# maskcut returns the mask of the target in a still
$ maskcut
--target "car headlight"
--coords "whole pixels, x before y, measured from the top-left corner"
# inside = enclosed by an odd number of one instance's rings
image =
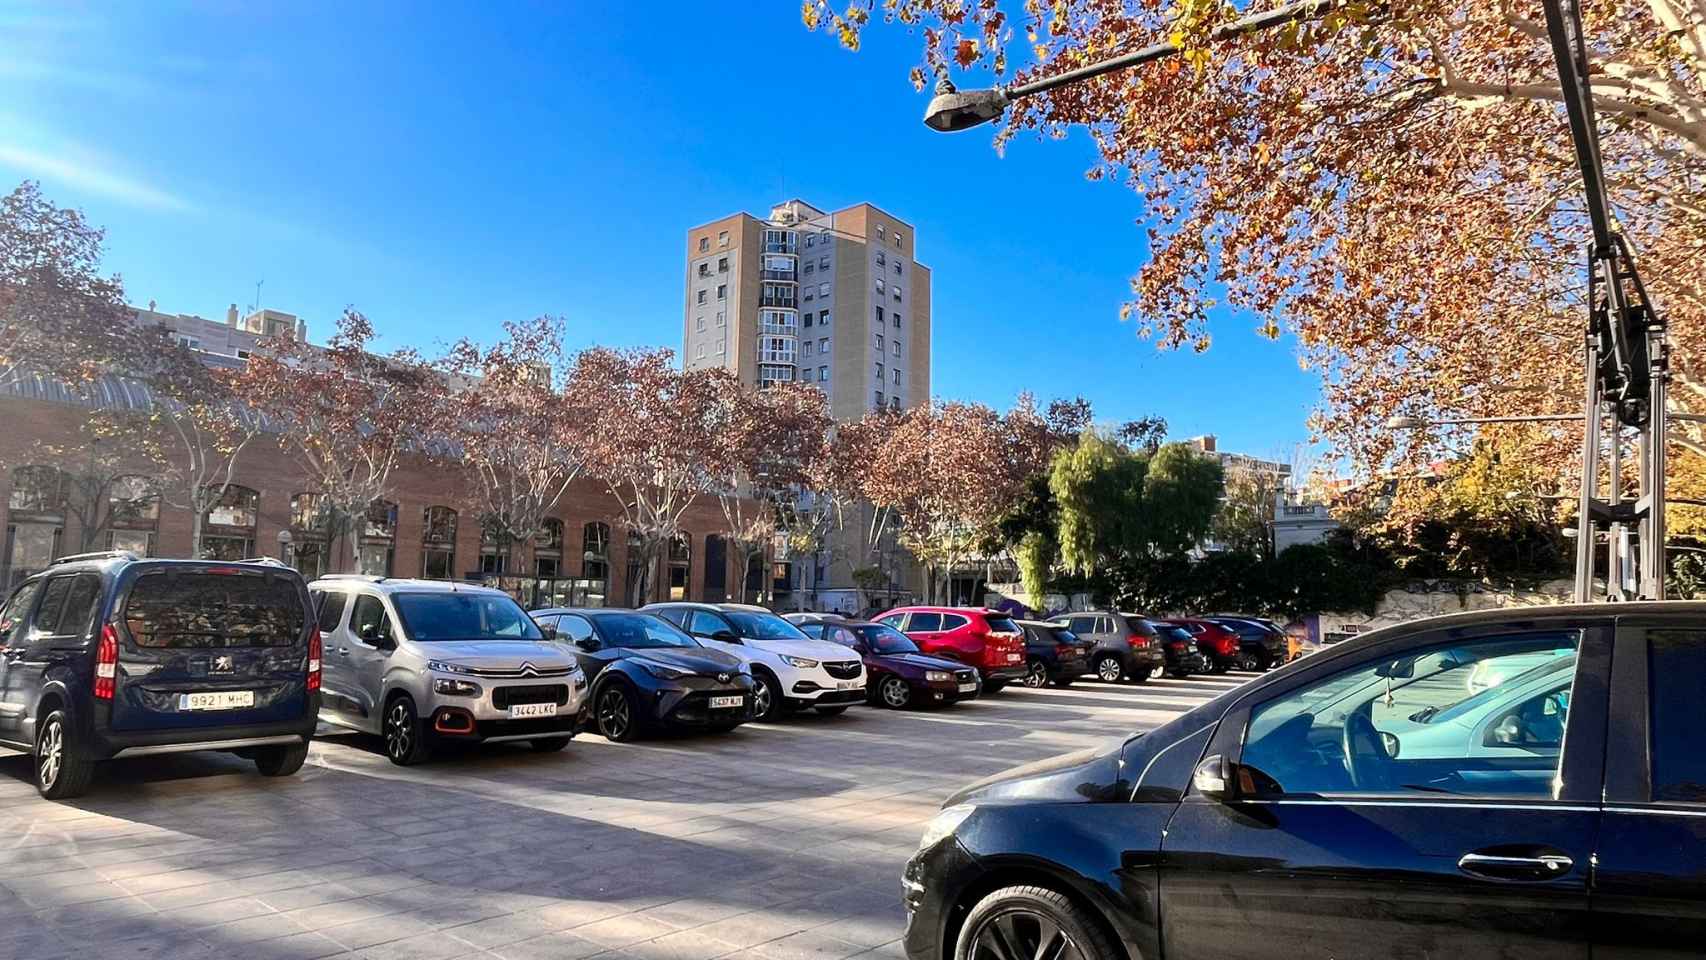
[[[439,660],[429,660],[426,666],[429,671],[436,672],[460,674],[469,674],[473,672],[471,668],[466,666]]]
[[[925,679],[929,682],[947,682],[952,680],[952,674],[946,671],[930,670],[925,672]]]
[[[671,680],[683,678],[691,675],[690,671],[684,670],[662,663],[642,659],[635,662],[653,676],[660,679]]]
[[[781,660],[790,666],[801,669],[807,669],[819,667],[819,661],[813,659],[784,655],[780,655]]]
[[[930,848],[951,836],[961,823],[975,811],[974,805],[962,804],[945,808],[938,813],[926,826],[919,843],[919,850]]]
[[[434,692],[441,695],[471,697],[481,696],[482,690],[478,684],[469,681],[446,677],[434,678],[433,686]]]

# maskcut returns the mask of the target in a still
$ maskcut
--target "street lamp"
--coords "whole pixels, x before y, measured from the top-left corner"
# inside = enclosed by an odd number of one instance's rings
[[[923,120],[927,126],[940,132],[953,132],[968,129],[999,118],[1011,102],[1070,84],[1177,54],[1181,48],[1169,42],[1162,42],[1103,61],[1023,84],[961,92],[945,77],[938,81],[934,96],[927,106]],[[1332,5],[1331,0],[1302,0],[1229,22],[1213,30],[1208,36],[1214,41],[1230,39],[1241,34],[1260,31],[1289,22],[1317,17],[1326,13]]]
[[[290,564],[290,548],[293,542],[293,535],[289,529],[281,529],[276,536],[277,541],[279,548],[279,560],[289,566]]]

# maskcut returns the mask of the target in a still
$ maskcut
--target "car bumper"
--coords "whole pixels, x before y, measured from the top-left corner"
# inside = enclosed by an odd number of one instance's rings
[[[1177,672],[1200,673],[1208,671],[1209,663],[1202,654],[1195,652],[1167,660],[1167,670]]]
[[[478,696],[462,696],[438,693],[430,687],[422,713],[433,719],[433,731],[442,735],[477,737],[480,729],[509,729],[501,724],[538,722],[538,726],[551,727],[550,721],[573,721],[581,713],[588,690],[584,674],[578,672],[565,676],[527,680],[495,679],[472,676],[455,676],[454,679],[476,683],[482,688]],[[511,706],[533,706],[545,702],[552,703],[553,713],[543,717],[522,717],[511,714]],[[452,675],[432,674],[426,679],[429,685],[437,679]]]
[[[1127,672],[1134,675],[1148,672],[1159,666],[1164,666],[1166,662],[1165,654],[1162,650],[1153,648],[1135,649],[1127,648],[1124,659]]]
[[[286,722],[182,728],[163,731],[111,731],[98,717],[93,737],[97,753],[106,759],[172,753],[203,751],[225,751],[266,746],[291,745],[308,742],[316,731],[319,699],[316,695],[311,697],[310,710],[304,718]]]
[[[1004,663],[998,666],[987,666],[978,668],[980,675],[985,685],[991,682],[1010,682],[1022,679],[1027,674],[1027,664],[1022,660],[1016,663]]]
[[[945,682],[914,681],[910,682],[916,702],[928,704],[946,704],[976,699],[981,694],[981,684],[974,681],[972,690],[962,690],[959,681]]]
[[[867,700],[867,690],[863,684],[855,688],[841,689],[812,689],[804,685],[808,682],[796,683],[786,698],[789,705],[795,707],[829,706],[862,703]]]
[[[946,925],[957,893],[975,871],[976,862],[957,840],[951,838],[918,852],[907,862],[902,875],[902,888],[905,923],[902,945],[909,960],[945,960]]]
[[[695,728],[738,725],[752,719],[752,692],[748,687],[712,690],[659,691],[654,695],[657,699],[657,710],[654,716],[654,722],[662,725]],[[734,696],[742,696],[741,706],[712,708],[710,704],[711,697]]]

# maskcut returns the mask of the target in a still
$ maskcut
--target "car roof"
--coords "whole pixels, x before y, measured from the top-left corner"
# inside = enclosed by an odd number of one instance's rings
[[[527,611],[531,616],[546,615],[579,615],[583,616],[618,613],[632,614],[646,612],[623,607],[548,607]]]
[[[352,574],[329,574],[310,581],[310,585],[325,589],[355,586],[370,586],[385,594],[397,592],[435,592],[509,596],[505,591],[483,585],[456,581],[380,577]]]
[[[686,608],[722,612],[775,613],[768,608],[758,605],[739,603],[715,603],[696,601],[663,601],[644,605],[641,610],[668,608]]]
[[[913,605],[892,608],[884,613],[921,612],[956,613],[963,614],[969,613],[1003,615],[1008,615],[1001,611],[985,607],[967,606]]]

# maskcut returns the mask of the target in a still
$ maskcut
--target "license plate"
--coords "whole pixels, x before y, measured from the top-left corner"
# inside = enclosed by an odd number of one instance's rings
[[[508,716],[512,719],[520,719],[555,716],[557,711],[557,703],[536,703],[534,704],[518,704],[510,706],[508,710]]]
[[[970,682],[968,683],[962,683],[958,685],[958,690],[963,693],[974,692],[977,690],[978,686],[976,682]]]
[[[1011,653],[1007,655],[1007,660],[1010,662],[1016,662],[1022,660],[1022,655],[1018,653]]]
[[[714,696],[710,698],[710,707],[713,709],[736,708],[743,706],[743,697],[738,695],[732,696]]]
[[[179,710],[184,711],[213,710],[223,710],[253,707],[255,702],[255,695],[253,691],[223,691],[214,692],[181,694],[179,698]]]
[[[860,681],[853,680],[851,681],[838,681],[837,685],[837,689],[842,691],[849,690],[861,689],[863,685]]]

